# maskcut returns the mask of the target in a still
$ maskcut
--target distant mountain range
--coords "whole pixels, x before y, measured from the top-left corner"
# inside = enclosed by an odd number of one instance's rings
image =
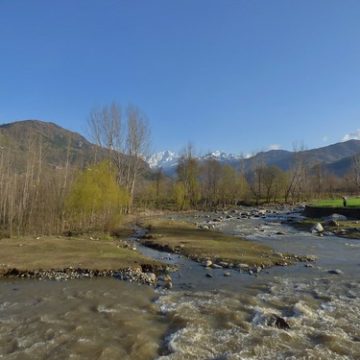
[[[21,168],[25,165],[26,155],[34,144],[41,140],[43,160],[47,165],[54,167],[64,167],[68,158],[71,165],[81,167],[93,161],[96,152],[98,158],[104,158],[106,150],[99,147],[91,143],[80,134],[65,129],[53,123],[36,120],[25,120],[6,124],[0,125],[0,149],[10,149],[13,156],[16,168]]]
[[[259,164],[274,165],[284,170],[290,169],[295,160],[296,156],[301,155],[307,165],[311,167],[320,164],[329,172],[341,176],[351,169],[353,156],[360,153],[360,140],[349,140],[324,147],[297,152],[293,152],[284,150],[271,150],[264,152],[260,152],[253,156],[246,158],[240,155],[232,154],[228,154],[224,152],[217,151],[196,157],[201,161],[212,158],[217,160],[222,163],[232,166],[238,169],[241,167],[245,172],[249,171]],[[162,168],[165,174],[172,175],[176,172],[176,167],[180,158],[179,154],[169,151],[164,151],[152,155],[147,160],[152,169]]]
[[[94,160],[95,152],[97,159],[105,158],[106,150],[93,144],[80,134],[65,129],[53,123],[36,120],[25,120],[12,123],[0,125],[0,151],[9,147],[14,154],[15,167],[24,167],[25,155],[29,150],[29,139],[41,139],[43,148],[43,159],[49,165],[55,167],[64,167],[68,154],[70,164],[76,166],[84,166]],[[307,165],[311,167],[320,164],[329,172],[340,176],[347,173],[351,169],[353,156],[360,153],[360,140],[349,140],[324,147],[302,151],[298,153],[284,150],[273,150],[262,152],[250,157],[245,158],[239,155],[216,151],[197,157],[201,161],[208,159],[215,159],[224,164],[228,164],[238,169],[241,167],[244,171],[249,171],[259,164],[275,165],[284,170],[288,170],[294,162],[296,154],[301,154]],[[163,151],[150,156],[146,160],[151,169],[162,169],[164,173],[171,176],[175,174],[180,155],[170,151]]]

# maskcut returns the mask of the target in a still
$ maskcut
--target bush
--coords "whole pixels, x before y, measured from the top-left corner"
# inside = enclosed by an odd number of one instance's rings
[[[117,183],[115,173],[109,162],[105,161],[93,166],[81,172],[75,180],[65,203],[68,216],[70,228],[94,228],[109,229],[115,226],[120,220],[121,216],[129,205],[129,195],[126,190]]]

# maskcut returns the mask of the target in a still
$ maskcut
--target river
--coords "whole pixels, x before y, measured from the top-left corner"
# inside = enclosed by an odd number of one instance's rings
[[[160,252],[138,246],[143,253],[179,266],[179,271],[173,274],[174,288],[170,290],[155,289],[112,279],[95,279],[58,282],[50,281],[20,280],[0,282],[0,359],[158,359],[162,360],[183,359],[360,359],[360,241],[334,237],[320,237],[297,231],[281,223],[281,217],[275,217],[263,219],[230,219],[219,224],[217,229],[238,236],[244,236],[271,246],[278,251],[295,253],[299,255],[316,255],[318,259],[313,267],[305,267],[303,263],[288,267],[274,267],[255,276],[233,270],[230,277],[224,277],[224,270],[212,270],[213,278],[205,277],[207,271],[202,266],[180,256]],[[276,317],[284,319],[290,328],[282,329],[273,325]],[[330,273],[336,269],[339,274]]]

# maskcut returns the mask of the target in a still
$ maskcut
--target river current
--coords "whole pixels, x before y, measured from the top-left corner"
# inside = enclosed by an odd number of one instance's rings
[[[218,225],[219,230],[236,235],[241,235],[271,246],[278,251],[294,253],[300,255],[316,255],[318,259],[311,268],[301,263],[290,267],[276,267],[262,272],[256,276],[233,270],[230,277],[224,277],[224,270],[212,270],[213,278],[206,277],[206,270],[200,265],[178,256],[147,249],[139,246],[139,250],[149,255],[178,265],[181,269],[173,275],[174,285],[173,290],[159,290],[111,279],[78,280],[61,282],[28,280],[0,281],[0,359],[182,359],[360,359],[360,241],[334,237],[320,237],[296,231],[281,224],[281,218],[266,219],[230,219]],[[285,319],[290,328],[284,329],[274,326],[274,317]],[[338,274],[331,273],[336,269]]]

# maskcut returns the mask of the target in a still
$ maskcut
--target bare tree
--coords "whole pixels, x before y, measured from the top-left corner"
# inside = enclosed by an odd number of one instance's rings
[[[298,149],[297,145],[294,145],[294,152],[292,164],[288,173],[288,178],[287,185],[284,192],[284,199],[286,203],[292,198],[294,202],[300,195],[304,190],[306,184],[307,176],[307,171],[305,162],[304,151],[305,150],[303,145]]]
[[[353,156],[352,161],[352,171],[354,184],[357,192],[360,190],[360,154],[356,154],[358,155]]]
[[[131,106],[128,109],[127,127],[126,150],[125,154],[127,155],[126,160],[127,164],[126,169],[126,186],[130,194],[130,208],[131,208],[133,201],[136,182],[139,176],[144,169],[144,159],[147,155],[149,150],[150,132],[147,119],[146,118],[137,107]]]
[[[184,203],[189,205],[195,208],[200,198],[200,187],[199,180],[200,170],[198,160],[194,157],[193,152],[193,146],[189,143],[186,149],[185,149],[183,154],[180,158],[177,168],[178,182],[182,185],[184,192]]]
[[[220,183],[221,177],[222,168],[220,163],[215,159],[207,159],[203,165],[201,170],[202,174],[202,178],[204,198],[205,198],[209,205],[213,206],[216,205],[219,200]]]
[[[126,113],[127,117],[125,125],[122,119],[122,112],[120,106],[113,102],[110,106],[104,106],[99,109],[94,109],[90,114],[88,122],[90,132],[93,140],[99,146],[108,150],[108,156],[113,163],[117,170],[117,177],[118,183],[126,188],[130,195],[129,211],[133,203],[136,183],[139,175],[144,169],[144,160],[149,149],[150,133],[148,122],[144,114],[136,106],[129,106]],[[97,160],[97,155],[94,159]]]

